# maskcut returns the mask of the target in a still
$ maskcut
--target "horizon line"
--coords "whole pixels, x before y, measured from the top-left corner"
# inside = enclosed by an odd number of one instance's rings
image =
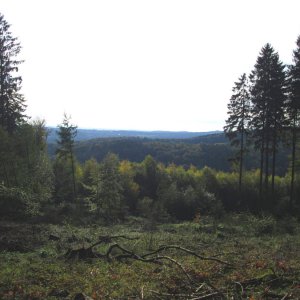
[[[155,132],[163,132],[182,133],[201,133],[218,132],[222,132],[224,131],[219,129],[213,130],[198,131],[180,130],[159,130],[161,129],[156,130],[130,129],[112,129],[102,128],[84,127],[79,127],[78,125],[77,129],[84,130],[88,130],[107,131],[123,131],[144,132],[150,132],[148,133]],[[46,126],[46,128],[58,128],[58,126],[54,126],[48,125],[50,126]]]

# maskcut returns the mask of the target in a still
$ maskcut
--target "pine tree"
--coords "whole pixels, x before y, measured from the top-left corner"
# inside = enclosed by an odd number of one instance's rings
[[[64,114],[64,118],[62,124],[58,126],[59,129],[57,133],[59,138],[57,141],[58,147],[58,148],[55,153],[59,156],[57,157],[63,159],[66,163],[69,159],[71,164],[72,181],[72,185],[73,201],[75,200],[76,196],[76,191],[75,168],[75,162],[73,150],[74,148],[75,138],[77,134],[77,127],[71,124],[70,121],[71,118]]]
[[[11,133],[24,121],[25,101],[23,95],[19,93],[21,86],[22,78],[15,75],[18,71],[18,67],[22,62],[21,60],[17,60],[17,57],[20,52],[21,48],[20,44],[16,38],[14,38],[9,30],[10,26],[5,20],[3,15],[0,13],[0,126]]]
[[[247,77],[245,73],[244,73],[235,84],[233,88],[233,94],[228,105],[228,110],[227,114],[230,115],[226,121],[226,125],[224,129],[226,135],[230,140],[232,146],[239,146],[239,149],[237,157],[239,160],[239,191],[241,191],[242,185],[243,164],[244,160],[245,145],[245,141],[248,131],[247,129],[250,117],[250,99],[248,83]]]
[[[289,86],[289,94],[287,106],[288,117],[289,125],[291,129],[292,135],[292,146],[291,169],[291,174],[290,197],[290,206],[293,207],[294,197],[294,191],[295,173],[296,151],[297,139],[300,129],[300,35],[296,41],[297,49],[293,51],[293,56],[294,64],[290,66],[289,71],[289,76],[288,80]]]
[[[269,182],[269,159],[272,155],[272,194],[274,194],[274,184],[276,161],[276,155],[280,138],[281,132],[285,124],[285,116],[284,112],[286,99],[285,92],[285,85],[286,81],[285,74],[285,67],[279,59],[279,57],[270,44],[266,44],[262,49],[252,72],[250,78],[252,84],[251,89],[252,111],[251,130],[254,143],[256,148],[260,150],[260,194],[262,197],[263,183],[263,174],[264,176],[264,189],[266,197],[268,198]]]

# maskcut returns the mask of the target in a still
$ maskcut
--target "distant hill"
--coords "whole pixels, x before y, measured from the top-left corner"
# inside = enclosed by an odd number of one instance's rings
[[[74,151],[77,159],[81,162],[94,158],[100,161],[110,152],[117,154],[121,160],[129,160],[135,162],[141,162],[148,155],[150,155],[159,162],[166,164],[173,163],[187,167],[193,165],[199,168],[206,166],[219,170],[226,171],[231,170],[231,164],[230,160],[235,156],[235,150],[229,145],[229,141],[223,132],[218,131],[206,132],[198,132],[140,131],[118,130],[108,130],[78,129]],[[282,176],[286,173],[288,165],[288,151],[285,149],[280,149],[277,159],[278,163],[277,174]],[[250,150],[245,160],[245,165],[246,169],[250,169],[259,168],[259,153]],[[48,137],[48,151],[52,158],[55,154],[57,136],[56,132],[57,128],[49,128],[50,133]]]
[[[120,130],[108,130],[86,129],[78,129],[77,132],[76,141],[81,141],[93,139],[97,138],[130,137],[134,137],[154,139],[188,139],[197,137],[202,136],[207,136],[212,134],[221,133],[220,131],[202,132],[194,132],[180,131],[176,132],[170,131],[142,131]],[[57,128],[49,127],[48,129],[49,133],[48,138],[48,143],[55,143],[57,139]]]
[[[151,155],[154,159],[167,165],[172,163],[186,167],[193,165],[199,168],[206,166],[223,171],[227,171],[231,170],[231,164],[230,159],[234,157],[235,150],[230,146],[228,141],[223,133],[212,134],[189,138],[177,139],[159,139],[135,137],[115,137],[99,138],[87,140],[83,140],[76,142],[74,150],[77,159],[81,162],[94,158],[100,161],[110,152],[118,155],[121,160],[127,160],[135,162],[141,162],[147,155]],[[250,169],[259,168],[259,153],[252,151],[246,155],[245,164],[246,169]],[[287,151],[280,151],[277,158],[278,162],[277,174],[281,175],[285,174],[288,164],[287,155]],[[48,143],[49,153],[52,157],[55,153],[56,143]]]
[[[207,144],[217,144],[224,143],[226,144],[230,142],[223,132],[217,132],[219,133],[214,133],[210,134],[202,135],[195,137],[194,137],[187,139],[184,140],[185,143],[194,144],[204,143]]]
[[[79,141],[75,143],[74,151],[77,159],[81,162],[94,158],[100,161],[110,152],[118,155],[121,160],[127,160],[135,162],[141,162],[147,155],[151,155],[156,160],[165,164],[169,164],[173,163],[187,167],[193,165],[200,168],[207,166],[217,169],[227,171],[231,168],[228,160],[233,154],[229,144],[223,143],[216,144],[212,143],[195,143],[190,139],[154,139],[134,137],[115,137],[113,138],[101,138]],[[57,145],[51,142],[48,146],[49,154],[53,156]]]

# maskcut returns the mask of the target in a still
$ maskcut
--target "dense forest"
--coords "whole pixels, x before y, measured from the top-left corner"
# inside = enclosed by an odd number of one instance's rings
[[[19,71],[21,44],[13,35],[4,16],[0,14],[0,296],[4,300],[25,299],[29,300],[48,299],[90,300],[117,299],[213,299],[300,299],[299,215],[300,205],[300,35],[297,40],[292,65],[285,66],[269,43],[263,47],[249,76],[243,74],[234,85],[232,97],[228,101],[228,116],[223,132],[200,136],[187,133],[175,133],[167,136],[157,132],[148,137],[138,136],[116,137],[120,132],[106,133],[114,136],[89,139],[100,133],[79,130],[66,113],[56,131],[51,133],[43,120],[32,120],[26,113],[26,101],[21,91],[22,81]]]
[[[235,157],[236,150],[230,146],[228,138],[223,134],[212,134],[195,138],[183,139],[162,139],[130,138],[111,138],[95,139],[74,143],[74,152],[78,161],[82,163],[87,160],[93,158],[100,162],[108,153],[116,153],[121,160],[128,160],[134,162],[142,162],[147,155],[151,155],[156,161],[167,165],[172,163],[178,165],[188,168],[192,165],[200,169],[206,166],[216,170],[229,172],[235,169],[233,161]],[[288,162],[289,150],[282,146],[278,152],[278,166],[276,170],[276,175],[285,175],[288,169]],[[245,168],[251,170],[259,167],[259,155],[253,148],[248,151],[247,157],[245,157]],[[48,146],[48,154],[54,158],[57,145],[51,142]]]

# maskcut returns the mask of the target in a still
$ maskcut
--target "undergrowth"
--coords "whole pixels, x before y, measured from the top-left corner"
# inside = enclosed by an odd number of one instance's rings
[[[0,222],[0,299],[74,299],[76,294],[83,293],[95,299],[192,299],[192,295],[211,295],[209,299],[281,299],[300,299],[300,227],[297,220],[291,219],[276,220],[272,217],[264,216],[260,218],[245,214],[228,216],[219,220],[203,217],[194,222],[174,224],[157,224],[150,229],[145,228],[143,219],[129,220],[126,224],[107,227],[95,225],[80,227],[69,224],[59,225],[37,225]],[[141,255],[165,245],[176,245],[187,248],[205,257],[213,257],[227,262],[231,265],[221,264],[215,261],[202,260],[175,249],[166,251],[166,254],[180,264],[192,279],[190,282],[180,267],[173,263],[156,264],[133,260],[107,261],[101,259],[67,260],[64,255],[68,249],[87,247],[97,241],[100,236],[109,236],[118,234],[138,238],[134,240],[124,240],[120,242],[124,248]],[[106,251],[110,244],[101,244],[94,249],[100,253]]]

